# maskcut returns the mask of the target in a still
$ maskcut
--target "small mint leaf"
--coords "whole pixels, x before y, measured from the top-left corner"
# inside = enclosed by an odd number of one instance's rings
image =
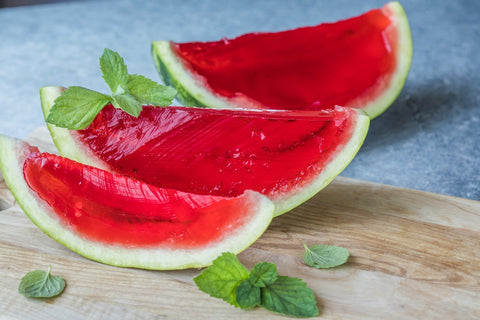
[[[261,294],[260,289],[253,284],[250,279],[244,279],[236,289],[236,300],[240,308],[244,309],[248,309],[253,308],[261,304]]]
[[[203,270],[201,274],[194,278],[194,281],[200,290],[214,297],[222,299],[235,306],[239,306],[236,300],[236,289],[242,281],[248,278],[249,274],[248,270],[244,267],[233,253],[224,253],[215,260],[211,266]]]
[[[261,289],[261,306],[268,310],[286,315],[298,317],[310,317],[317,316],[319,313],[316,303],[315,297],[312,290],[306,286],[304,282],[297,278],[292,278],[284,276],[279,276],[275,282]]]
[[[103,107],[112,101],[110,97],[89,89],[81,87],[74,86],[65,90],[54,102],[46,121],[59,127],[67,128],[73,130],[78,130],[86,128],[93,120]]]
[[[313,245],[309,247],[304,243],[305,251],[303,254],[303,259],[305,263],[309,266],[320,269],[331,268],[344,264],[349,258],[349,253],[347,249],[342,247],[325,245]]]
[[[171,104],[176,94],[176,90],[172,87],[166,86],[161,85],[143,76],[134,74],[133,75],[129,75],[127,84],[126,86],[130,94],[134,96],[137,100],[143,104],[147,104],[155,106],[166,106]]]
[[[100,66],[102,73],[104,79],[111,90],[112,94],[119,94],[123,93],[128,81],[128,73],[127,68],[122,57],[116,52],[111,50],[112,49],[105,48],[103,53],[100,59]]]
[[[36,298],[48,298],[56,296],[63,292],[65,285],[65,281],[62,277],[50,275],[51,267],[50,265],[47,272],[40,270],[33,271],[28,273],[22,278],[18,288],[19,293],[27,297]]]
[[[275,264],[267,262],[260,262],[255,265],[250,272],[250,279],[255,287],[264,287],[275,282],[278,276],[277,269]]]
[[[142,110],[142,104],[138,101],[131,95],[127,93],[123,93],[125,94],[113,95],[112,96],[112,103],[115,108],[118,108],[128,113],[133,116],[138,117]]]

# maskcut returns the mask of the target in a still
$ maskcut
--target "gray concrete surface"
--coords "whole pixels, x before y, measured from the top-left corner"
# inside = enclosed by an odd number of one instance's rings
[[[370,0],[360,1],[338,0],[297,1],[275,0],[253,1],[212,0],[198,1],[143,1],[121,0],[117,1],[82,1],[0,9],[0,133],[21,137],[43,124],[38,91],[44,85],[78,85],[101,91],[106,91],[98,66],[98,58],[105,47],[118,51],[125,59],[131,73],[139,73],[159,81],[150,54],[151,40],[170,39],[177,41],[214,40],[254,31],[276,31],[346,18],[383,5],[384,1]],[[411,25],[414,47],[412,66],[404,90],[388,111],[373,121],[365,143],[358,155],[341,175],[377,182],[473,199],[480,200],[480,42],[480,1],[426,1],[402,0]]]

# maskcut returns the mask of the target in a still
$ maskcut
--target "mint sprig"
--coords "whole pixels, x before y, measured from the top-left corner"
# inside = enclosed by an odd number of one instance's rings
[[[110,95],[103,94],[92,90],[77,86],[73,86],[67,89],[55,100],[47,118],[47,122],[57,126],[73,130],[78,130],[86,128],[103,108],[110,103],[116,108],[121,109],[133,116],[138,117],[142,109],[142,104],[148,104],[156,106],[165,106],[170,104],[175,96],[176,92],[174,88],[161,85],[143,76],[133,74],[129,74],[123,59],[118,53],[106,48],[100,58],[100,68],[104,79],[111,91]]]
[[[277,270],[274,264],[266,262],[257,263],[250,272],[246,269],[232,253],[224,253],[214,261],[212,265],[206,269],[198,276],[194,280],[199,289],[209,294],[214,297],[221,298],[226,301],[235,306],[244,309],[249,309],[258,306],[263,307],[271,311],[287,315],[298,317],[312,317],[318,315],[319,311],[316,305],[315,297],[312,290],[306,286],[304,282],[297,278],[292,278],[284,276],[278,276]]]
[[[55,276],[51,275],[51,265],[46,272],[42,270],[36,270],[28,273],[22,278],[18,288],[19,293],[27,297],[36,298],[48,298],[56,296],[63,292],[65,285],[65,280],[59,276]]]

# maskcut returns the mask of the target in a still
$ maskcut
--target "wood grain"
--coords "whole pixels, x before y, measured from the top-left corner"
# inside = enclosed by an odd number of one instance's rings
[[[335,181],[309,201],[289,213],[275,219],[265,234],[251,247],[239,255],[239,259],[250,269],[258,261],[276,262],[280,274],[302,278],[312,288],[316,295],[322,319],[480,319],[480,202],[338,177]],[[201,270],[170,271],[166,272],[111,267],[88,260],[67,249],[45,235],[32,224],[17,205],[0,177],[0,268],[3,272],[0,278],[0,319],[255,319],[286,318],[260,309],[245,311],[234,308],[199,291],[192,280]],[[53,273],[63,276],[68,283],[65,292],[56,299],[40,300],[27,299],[17,293],[18,282],[27,271],[46,268],[52,264]],[[331,270],[319,270],[308,267],[302,263],[303,244],[333,244],[347,247],[352,255],[346,265]],[[31,136],[30,142],[44,146],[44,150],[54,151],[45,129],[41,128]]]

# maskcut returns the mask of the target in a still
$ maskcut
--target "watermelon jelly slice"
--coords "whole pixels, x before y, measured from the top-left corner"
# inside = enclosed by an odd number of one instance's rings
[[[273,217],[274,205],[264,196],[251,190],[232,198],[192,194],[170,189],[162,189],[122,175],[114,174],[55,155],[44,153],[22,141],[0,135],[0,167],[6,182],[19,204],[30,219],[43,231],[51,237],[76,252],[88,258],[111,265],[152,269],[181,269],[191,267],[200,267],[208,265],[223,252],[228,251],[236,253],[246,248],[264,232]]]
[[[50,131],[60,153],[64,156],[81,162],[140,179],[154,185],[193,193],[223,196],[238,196],[246,190],[254,190],[267,196],[276,204],[276,215],[287,211],[307,200],[324,187],[348,165],[360,147],[368,131],[369,119],[358,110],[338,107],[327,111],[273,111],[218,109],[179,107],[145,107],[138,119],[108,105],[85,130],[71,131],[48,124]],[[48,115],[50,108],[63,89],[59,87],[45,87],[40,90],[44,114]]]
[[[163,82],[174,86],[178,93],[177,98],[186,105],[220,108],[248,107],[253,108],[319,110],[338,105],[363,109],[372,119],[382,113],[395,99],[404,85],[410,66],[412,51],[412,44],[408,21],[402,6],[397,2],[392,2],[379,9],[372,10],[362,15],[338,22],[274,33],[249,33],[236,38],[210,42],[177,43],[168,41],[157,41],[152,43],[152,55]]]

